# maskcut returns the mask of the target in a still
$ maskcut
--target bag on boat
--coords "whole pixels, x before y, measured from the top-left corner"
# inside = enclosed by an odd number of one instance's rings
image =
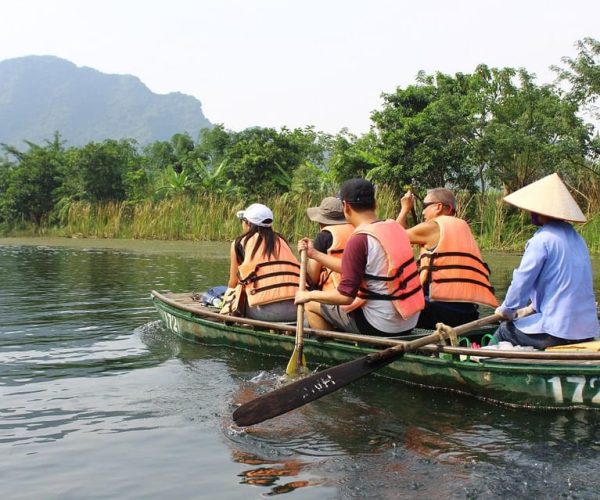
[[[205,305],[221,308],[223,307],[224,294],[225,294],[228,288],[224,285],[220,285],[211,288],[201,294],[200,295],[200,302]]]
[[[223,306],[219,313],[223,314],[241,317],[245,316],[246,311],[247,299],[244,285],[239,284],[234,288],[228,288],[223,297]]]

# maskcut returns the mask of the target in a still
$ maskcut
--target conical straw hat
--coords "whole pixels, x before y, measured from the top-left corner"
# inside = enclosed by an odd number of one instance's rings
[[[565,185],[556,172],[528,185],[504,197],[504,201],[519,208],[542,215],[562,220],[576,222],[585,222],[586,218]]]

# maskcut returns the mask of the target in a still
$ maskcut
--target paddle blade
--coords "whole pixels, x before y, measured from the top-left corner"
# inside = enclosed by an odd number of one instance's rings
[[[289,377],[295,377],[307,371],[306,364],[306,359],[303,353],[300,354],[301,350],[296,347],[295,348],[286,368],[286,375]]]
[[[306,366],[306,360],[303,353],[304,314],[305,310],[304,304],[299,304],[297,307],[296,338],[295,347],[286,369],[286,375],[289,377],[295,377],[307,371]],[[300,251],[301,260],[299,286],[299,291],[304,291],[306,284],[307,258],[307,253],[305,249]]]
[[[373,360],[369,355],[316,373],[261,396],[241,406],[234,411],[233,418],[236,424],[240,426],[247,426],[256,424],[283,414],[311,402],[335,391],[379,369],[403,355],[403,350],[398,350],[388,357]]]
[[[448,336],[448,332],[442,327],[445,325],[438,325],[438,330],[434,333],[369,355],[328,369],[314,374],[264,395],[239,407],[233,414],[234,421],[241,426],[253,425],[290,411],[333,392],[348,384],[384,367],[407,352],[411,352]],[[500,315],[495,314],[457,327],[453,329],[455,335],[463,334],[474,329],[497,321],[501,319]]]

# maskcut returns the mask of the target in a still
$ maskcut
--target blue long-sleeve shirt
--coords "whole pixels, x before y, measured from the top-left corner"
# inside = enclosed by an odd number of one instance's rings
[[[585,241],[567,222],[552,220],[542,226],[527,243],[520,265],[513,273],[513,279],[505,298],[499,309],[503,313],[515,314],[516,310],[527,305],[530,300],[536,313],[514,321],[517,328],[528,334],[545,333],[557,337],[568,339],[584,339],[598,336],[600,330],[593,287],[591,262]]]

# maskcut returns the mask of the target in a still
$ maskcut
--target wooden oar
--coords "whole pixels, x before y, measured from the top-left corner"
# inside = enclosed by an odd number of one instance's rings
[[[286,368],[286,374],[290,377],[296,377],[306,370],[306,361],[303,352],[304,313],[304,304],[302,304],[297,306],[297,314],[296,337],[294,350]],[[307,260],[306,251],[305,249],[300,252],[301,266],[300,271],[299,290],[304,292],[306,283],[306,278]]]
[[[259,397],[241,406],[234,411],[233,418],[236,423],[241,426],[253,425],[288,412],[333,392],[389,364],[407,352],[413,351],[428,344],[442,340],[446,334],[439,328],[435,333],[415,340],[391,347],[382,351],[372,353],[364,357],[318,372]],[[456,335],[460,335],[477,328],[500,320],[501,316],[495,314],[457,327],[453,329]]]
[[[411,213],[413,220],[413,226],[415,226],[420,223],[419,222],[415,208],[415,207],[413,202],[413,206],[411,209]],[[417,196],[414,191],[413,188],[412,184],[407,184],[402,187],[406,191],[410,191],[412,195],[416,198],[417,198]]]

